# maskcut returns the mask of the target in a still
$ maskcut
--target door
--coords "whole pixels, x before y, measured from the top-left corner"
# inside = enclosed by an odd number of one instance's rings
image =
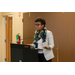
[[[34,38],[30,38],[28,37],[33,37],[33,33],[34,35],[33,31],[34,33],[34,28],[32,24],[30,24],[34,22],[31,22],[31,16],[30,18],[29,13],[25,13],[24,15],[23,13],[23,40],[24,44],[28,44],[32,43],[33,39]],[[25,39],[28,38],[30,39]],[[32,27],[33,29],[31,29]]]
[[[75,43],[75,12],[66,12],[63,14],[59,13],[58,16],[59,21],[58,24],[59,22],[58,27],[58,32],[59,30],[58,35],[58,37],[59,41],[58,39],[59,52],[58,50],[59,58],[59,62],[75,62],[75,45],[74,47]]]
[[[10,49],[11,51],[10,47],[10,43],[12,43],[12,17],[10,17],[6,16],[6,22],[7,20],[6,27],[6,58],[7,60],[5,61],[10,62],[11,60],[11,53]]]
[[[57,52],[57,48],[56,50],[57,46],[57,22],[58,24],[57,19],[57,15],[56,14],[58,13],[54,14],[56,13],[46,12],[32,12],[28,13],[24,13],[23,16],[24,21],[23,24],[23,38],[30,37],[34,36],[35,26],[34,27],[35,22],[34,22],[37,17],[41,17],[45,19],[46,19],[46,24],[47,22],[46,26],[48,30],[52,31],[54,36],[54,40],[55,46],[53,50],[55,56],[56,57],[52,60],[56,62],[57,60],[58,62],[57,56],[58,58]],[[24,40],[24,44],[29,44],[33,42],[33,37],[32,39],[28,39]],[[55,22],[52,21],[55,20]]]
[[[58,56],[59,62],[69,62],[70,60],[70,55],[69,42],[69,31],[68,18],[68,12],[65,12],[63,15],[61,12],[57,14],[58,16],[58,28],[57,26],[58,30],[58,48],[59,46],[58,54],[59,58]]]
[[[34,34],[35,28],[34,24],[35,24],[34,20],[38,17],[36,16],[39,16],[39,13],[35,13],[31,12],[33,13],[24,13],[23,16],[23,37],[24,41],[23,39],[25,45],[26,44],[31,44],[33,41]],[[33,38],[28,38],[31,37]],[[27,38],[29,39],[26,39]]]
[[[58,47],[57,49],[58,45],[58,34],[57,36],[58,32],[58,29],[57,24],[58,26],[57,14],[59,13],[49,12],[39,12],[41,13],[41,17],[45,19],[46,21],[46,28],[51,31],[52,31],[54,40],[54,45],[53,52],[55,57],[51,60],[54,62],[57,62],[58,60]]]
[[[70,55],[69,53],[70,56],[69,59],[70,57],[70,62],[75,62],[75,12],[69,12],[68,15],[68,20],[69,32],[69,46],[68,46],[70,51]]]
[[[5,60],[6,58],[6,27],[5,22],[6,24],[5,17],[6,16],[2,16],[2,62],[3,62],[7,61]]]

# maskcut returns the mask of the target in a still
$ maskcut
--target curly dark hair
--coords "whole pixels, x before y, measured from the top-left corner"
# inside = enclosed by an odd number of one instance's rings
[[[45,24],[44,25],[45,28],[46,23],[45,19],[44,19],[40,17],[39,16],[36,20],[35,18],[35,22],[41,22],[41,25]]]

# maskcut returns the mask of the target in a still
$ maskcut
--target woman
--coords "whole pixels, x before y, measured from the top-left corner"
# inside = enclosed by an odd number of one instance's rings
[[[51,31],[47,30],[45,26],[46,24],[45,20],[42,18],[37,18],[35,21],[35,26],[36,30],[34,34],[34,37],[33,44],[31,44],[32,49],[33,48],[37,48],[41,50],[38,51],[38,61],[41,62],[51,62],[52,60],[52,58],[54,58],[53,50],[51,49],[55,46],[54,45],[53,35]]]

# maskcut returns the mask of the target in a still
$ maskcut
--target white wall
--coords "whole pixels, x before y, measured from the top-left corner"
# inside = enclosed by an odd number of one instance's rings
[[[1,54],[2,48],[2,13],[0,11],[0,61],[1,63],[1,58],[2,52]]]
[[[6,54],[6,41],[5,43],[6,35],[6,26],[5,21],[5,17],[2,17],[2,47],[3,45],[1,53],[2,55],[1,54],[2,60],[2,62],[5,62]]]
[[[23,12],[21,12],[21,17],[19,17],[19,12],[2,12],[2,16],[7,15],[13,15],[12,24],[13,25],[12,28],[12,43],[16,43],[16,34],[19,33],[20,33],[21,39],[23,39],[23,25],[22,20],[23,16]]]
[[[13,15],[12,24],[12,43],[16,43],[16,34],[19,33],[20,33],[21,39],[23,39],[23,24],[22,20],[23,16],[23,12],[21,12],[21,17],[19,17],[19,12],[0,12],[0,62],[4,60],[3,55],[2,51],[3,52],[2,50],[4,46],[2,44],[2,16],[11,15]],[[22,43],[22,42],[21,41],[21,43]]]

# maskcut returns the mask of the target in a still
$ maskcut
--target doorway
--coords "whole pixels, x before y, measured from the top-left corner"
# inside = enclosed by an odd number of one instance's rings
[[[10,47],[10,43],[12,43],[12,21],[13,15],[8,15],[6,16],[2,16],[2,62],[10,62],[11,60],[11,54]]]
[[[6,39],[6,29],[5,20],[5,16],[3,16],[2,19],[2,62],[5,62],[6,56],[6,41],[5,43]]]

